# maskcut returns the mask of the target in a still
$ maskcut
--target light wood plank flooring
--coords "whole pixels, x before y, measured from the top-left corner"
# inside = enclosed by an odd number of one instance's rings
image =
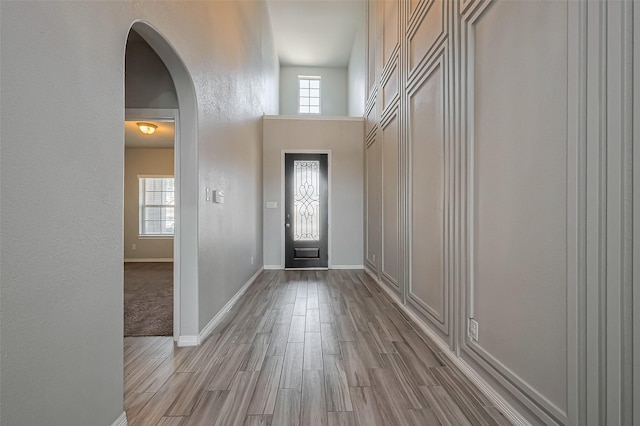
[[[440,354],[431,349],[437,348],[395,306],[392,302],[363,271],[264,271],[207,340],[199,347],[176,348],[169,337],[126,337],[124,347],[125,407],[130,425],[505,425],[510,424],[494,406]]]

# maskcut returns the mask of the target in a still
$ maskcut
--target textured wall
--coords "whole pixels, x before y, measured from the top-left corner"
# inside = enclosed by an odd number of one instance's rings
[[[111,425],[122,413],[123,194],[124,48],[130,26],[138,19],[151,23],[179,53],[193,79],[197,101],[197,147],[192,147],[200,161],[193,187],[223,187],[227,192],[227,204],[218,206],[199,204],[201,269],[199,291],[201,324],[206,324],[261,265],[249,263],[248,252],[262,260],[261,166],[262,112],[277,112],[277,60],[269,42],[271,34],[263,2],[58,2],[20,1],[1,3],[1,164],[0,330],[2,337],[0,383],[2,425]]]

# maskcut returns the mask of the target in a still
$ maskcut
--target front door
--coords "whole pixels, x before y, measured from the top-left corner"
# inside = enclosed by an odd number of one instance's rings
[[[327,154],[285,154],[285,268],[326,268],[328,264],[328,219]]]

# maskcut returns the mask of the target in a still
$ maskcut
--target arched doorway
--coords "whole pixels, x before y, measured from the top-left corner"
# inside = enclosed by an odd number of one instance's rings
[[[197,223],[198,183],[197,158],[197,111],[195,91],[191,77],[185,65],[175,50],[163,36],[148,23],[137,21],[129,28],[146,41],[160,58],[171,75],[179,108],[175,112],[174,170],[176,191],[175,207],[175,226],[173,246],[174,272],[174,292],[173,336],[179,347],[199,344],[198,305]]]

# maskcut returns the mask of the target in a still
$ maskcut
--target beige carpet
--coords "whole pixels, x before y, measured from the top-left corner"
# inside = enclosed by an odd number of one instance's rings
[[[173,336],[173,263],[125,263],[124,268],[124,336]]]

